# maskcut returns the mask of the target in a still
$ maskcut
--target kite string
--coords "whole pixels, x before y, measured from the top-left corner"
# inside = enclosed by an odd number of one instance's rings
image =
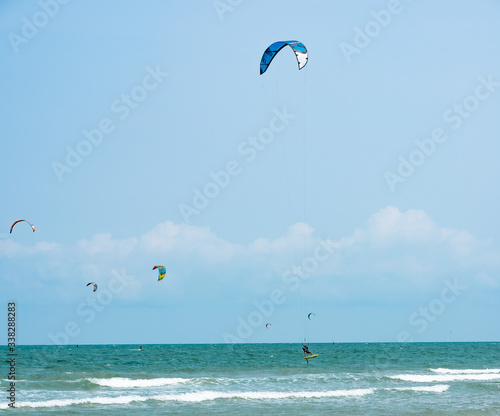
[[[304,224],[308,225],[307,206],[307,165],[308,159],[307,132],[306,123],[307,125],[306,110],[307,104],[306,99],[307,71],[301,71],[301,84],[300,117],[300,139],[302,158],[301,168],[302,172],[302,219]],[[306,301],[302,283],[299,289],[301,306],[301,318],[304,328],[303,330],[305,342],[308,338],[308,322],[306,322],[306,316],[308,305]],[[309,244],[309,234],[306,232],[303,237],[303,254],[302,258],[305,259],[307,256],[307,248]]]

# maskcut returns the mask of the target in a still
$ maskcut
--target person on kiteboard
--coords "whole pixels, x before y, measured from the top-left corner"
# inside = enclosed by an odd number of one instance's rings
[[[307,357],[307,354],[310,354],[312,356],[313,354],[309,351],[308,346],[307,344],[303,344],[303,347],[302,348],[304,352],[304,356]]]

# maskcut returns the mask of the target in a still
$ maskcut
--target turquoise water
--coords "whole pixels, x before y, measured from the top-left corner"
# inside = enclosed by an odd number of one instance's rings
[[[1,388],[4,393],[0,402],[0,413],[14,411],[19,415],[182,415],[349,415],[496,415],[500,415],[500,343],[371,343],[367,344],[310,344],[310,351],[320,356],[306,363],[299,344],[145,345],[141,351],[138,345],[72,346],[26,346],[17,348],[15,410],[7,407],[8,365],[3,366]],[[0,353],[7,357],[7,347],[0,347]]]

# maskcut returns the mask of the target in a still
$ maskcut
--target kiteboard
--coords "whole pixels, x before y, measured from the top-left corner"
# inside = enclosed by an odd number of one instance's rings
[[[304,359],[310,359],[318,357],[318,354],[313,354],[315,355],[312,355],[304,357]]]

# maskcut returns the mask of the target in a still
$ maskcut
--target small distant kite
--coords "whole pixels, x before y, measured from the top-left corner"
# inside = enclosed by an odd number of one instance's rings
[[[271,323],[267,323],[266,326],[266,330],[270,324],[271,326]]]
[[[310,319],[311,315],[315,315],[315,313],[309,313],[308,316],[309,321],[311,318]]]
[[[18,220],[13,223],[10,230],[10,233],[12,233],[14,227],[17,223],[22,222],[27,222],[29,225],[30,223],[30,225],[34,233],[35,231],[35,227],[32,223],[27,220],[26,220],[20,219],[22,220]]]
[[[306,47],[301,42],[293,40],[288,41],[279,41],[272,44],[266,49],[261,59],[260,66],[260,74],[262,75],[267,69],[271,62],[281,49],[289,45],[295,54],[298,64],[299,70],[303,68],[307,63],[308,59],[308,53]]]
[[[161,265],[156,265],[158,266],[154,266],[152,270],[158,269],[159,274],[158,279],[158,281],[162,280],[165,277],[166,271],[165,267]]]
[[[96,292],[98,287],[96,283],[95,282],[91,282],[89,283],[85,286],[93,285],[93,292]]]

